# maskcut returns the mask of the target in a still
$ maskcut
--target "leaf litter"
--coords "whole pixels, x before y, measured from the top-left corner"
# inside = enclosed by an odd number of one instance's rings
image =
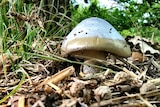
[[[21,61],[19,70],[24,71],[26,78],[23,82],[22,86],[17,90],[15,94],[11,96],[0,105],[4,107],[10,106],[13,107],[58,107],[75,107],[79,106],[86,107],[96,107],[100,106],[117,107],[159,107],[160,105],[160,53],[159,44],[149,40],[137,36],[135,37],[128,37],[126,38],[132,50],[132,56],[128,58],[120,58],[116,56],[109,54],[105,61],[97,60],[98,66],[102,66],[100,67],[94,66],[94,62],[92,66],[95,71],[88,74],[83,71],[82,67],[88,63],[86,62],[82,64],[82,59],[77,59],[69,57],[67,61],[57,61],[45,60],[37,61],[39,60],[28,62],[30,61],[23,61],[15,55],[1,55],[0,68],[1,69],[0,74],[1,78],[0,83],[0,98],[2,99],[9,93],[18,85],[20,81],[21,75],[17,75],[16,72],[12,72],[12,67],[17,61],[17,60]],[[49,47],[55,45],[59,48],[59,42],[55,41],[51,41],[47,40],[47,46],[43,48],[51,52],[60,57],[59,50],[56,48]],[[72,60],[77,63],[68,62]],[[87,68],[85,68],[91,70],[93,69]]]

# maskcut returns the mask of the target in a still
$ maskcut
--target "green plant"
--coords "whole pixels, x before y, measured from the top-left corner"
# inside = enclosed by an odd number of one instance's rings
[[[63,35],[66,33],[64,28],[65,26],[68,30],[67,26],[69,25],[58,27],[57,25],[53,27],[53,26],[47,27],[46,23],[47,24],[52,24],[53,21],[48,19],[48,20],[41,14],[48,13],[53,17],[60,17],[61,20],[59,20],[58,24],[65,23],[64,20],[66,19],[68,20],[65,15],[61,13],[62,18],[56,14],[57,15],[55,15],[48,11],[44,10],[43,5],[43,0],[40,1],[40,5],[39,3],[35,4],[31,0],[27,3],[23,0],[2,0],[4,1],[0,1],[0,47],[1,63],[0,67],[1,71],[1,80],[6,81],[10,80],[8,79],[13,79],[14,76],[14,80],[17,79],[21,78],[21,80],[18,85],[18,86],[13,88],[13,90],[5,94],[7,95],[0,100],[0,104],[6,101],[9,97],[14,95],[17,91],[22,86],[26,76],[29,78],[27,75],[33,75],[32,73],[30,74],[26,74],[29,73],[25,71],[28,71],[21,65],[27,62],[33,63],[33,65],[38,63],[39,64],[43,63],[49,59],[45,59],[47,55],[50,59],[50,60],[55,61],[58,59],[54,58],[53,59],[53,54],[57,55],[58,51],[59,50],[53,52],[48,44],[51,40],[52,41],[58,30],[59,32],[57,35],[61,37]],[[18,61],[17,59],[14,63],[11,58],[5,59],[4,55],[10,56],[11,57],[18,56]],[[20,77],[17,77],[16,71],[24,73]],[[40,56],[38,58],[33,55],[33,53]],[[54,49],[57,46],[53,46]],[[52,30],[52,27],[54,29],[56,30]],[[41,12],[44,11],[46,12]],[[47,17],[50,15],[46,16]],[[10,76],[7,75],[9,74]]]

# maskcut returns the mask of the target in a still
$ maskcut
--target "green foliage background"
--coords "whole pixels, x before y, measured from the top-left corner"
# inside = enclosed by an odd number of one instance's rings
[[[100,17],[106,20],[112,24],[123,36],[142,36],[148,38],[154,37],[154,40],[158,42],[160,41],[160,4],[158,1],[154,0],[150,3],[150,2],[144,0],[143,3],[144,4],[139,4],[133,1],[130,1],[129,4],[131,5],[127,5],[123,8],[125,8],[125,10],[120,10],[116,8],[113,8],[107,9],[104,7],[97,6],[98,2],[97,0],[91,0],[91,5],[87,7],[85,7],[81,5],[78,6],[78,8],[72,7],[71,10],[72,15],[71,18],[75,21],[73,22],[72,23],[73,27],[82,20],[89,17]],[[149,17],[144,17],[142,16],[146,13],[149,14]],[[144,20],[147,20],[147,23],[143,23]],[[127,2],[125,1],[121,1],[121,3],[123,2]]]
[[[45,44],[44,40],[48,39],[53,40],[56,38],[60,38],[60,40],[65,36],[81,21],[86,18],[91,17],[100,17],[106,20],[112,24],[123,36],[142,36],[147,38],[151,38],[153,37],[155,41],[160,42],[160,5],[159,1],[153,0],[155,1],[149,2],[144,0],[142,4],[138,4],[132,1],[129,2],[130,5],[126,5],[124,10],[120,10],[116,8],[107,9],[101,7],[97,5],[99,1],[95,0],[91,0],[91,5],[87,7],[83,7],[82,5],[75,7],[71,4],[69,4],[69,0],[65,0],[65,2],[62,0],[51,0],[53,1],[47,0],[46,1],[40,0],[41,1],[33,0],[0,0],[0,52],[16,53],[25,58],[28,59],[31,57],[24,53],[29,52],[35,52],[35,49],[41,51],[46,44]],[[36,48],[32,46],[37,40],[39,44]],[[149,17],[143,17],[144,13],[149,13]],[[120,4],[127,1],[121,0]],[[147,20],[147,23],[143,23],[144,20]]]

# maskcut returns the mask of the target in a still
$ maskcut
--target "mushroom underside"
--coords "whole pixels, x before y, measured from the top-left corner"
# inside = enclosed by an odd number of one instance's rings
[[[96,38],[77,38],[73,40],[69,41],[64,45],[62,45],[61,49],[62,55],[66,56],[67,55],[71,55],[76,57],[85,58],[94,58],[103,59],[107,56],[106,55],[107,52],[117,55],[117,56],[128,57],[131,55],[131,51],[129,47],[124,40],[115,40],[104,38],[98,38],[94,37]]]

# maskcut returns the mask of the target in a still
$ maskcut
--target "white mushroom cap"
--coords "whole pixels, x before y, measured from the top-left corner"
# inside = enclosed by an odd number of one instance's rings
[[[79,23],[68,35],[63,42],[61,48],[62,55],[66,56],[67,55],[69,54],[74,56],[79,57],[85,58],[94,57],[103,59],[105,57],[105,53],[108,52],[115,54],[119,56],[125,57],[129,57],[131,55],[131,51],[125,40],[111,24],[104,20],[100,18],[94,17],[90,17],[92,18],[88,18]]]

